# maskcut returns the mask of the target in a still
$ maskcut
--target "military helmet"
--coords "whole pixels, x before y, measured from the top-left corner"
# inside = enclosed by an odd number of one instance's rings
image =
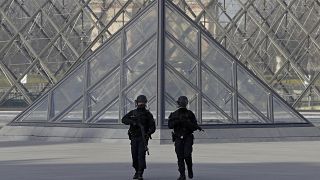
[[[136,98],[135,102],[136,100],[136,103],[147,103],[147,97],[144,95],[140,95]]]
[[[185,96],[180,96],[177,101],[177,104],[181,107],[186,107],[188,104],[188,98]]]

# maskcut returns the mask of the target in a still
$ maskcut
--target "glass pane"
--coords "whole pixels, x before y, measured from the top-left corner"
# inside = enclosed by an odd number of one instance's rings
[[[11,84],[8,80],[8,79],[4,73],[3,73],[1,69],[0,70],[0,78],[1,76],[0,81],[0,98],[8,91],[10,90]]]
[[[69,111],[61,120],[63,122],[76,122],[81,123],[83,118],[83,104],[82,99],[78,104]]]
[[[95,123],[112,124],[118,124],[119,116],[119,106],[118,99],[117,101],[100,116],[99,116],[95,122]]]
[[[196,93],[194,96],[189,98],[189,103],[187,107],[188,109],[192,111],[195,115],[197,117],[198,108],[197,106],[198,102],[197,99],[198,99],[196,95]]]
[[[35,64],[33,68],[20,80],[20,83],[28,90],[29,94],[29,96],[31,96],[33,100],[37,99],[42,93],[43,95],[45,91],[46,93],[46,90],[50,89],[51,86],[48,86],[49,81],[44,72],[40,71],[39,70],[41,66],[40,63],[39,64]]]
[[[52,30],[55,31],[53,27],[46,27],[46,25],[45,23],[41,24],[41,28],[39,25],[35,25],[35,23],[29,23],[27,26],[26,31],[24,32],[22,32],[25,38],[31,46],[34,51],[38,54],[40,54],[41,50],[48,44],[53,33],[49,32]],[[43,18],[42,21],[44,22],[48,22],[46,18],[43,16],[41,17]]]
[[[56,40],[55,44],[60,50],[57,51],[62,54],[63,54],[64,58],[65,56],[65,61],[70,61],[68,62],[74,63],[78,58],[78,56],[76,52],[72,50],[71,46],[69,47],[67,42],[68,41],[61,37],[60,37]],[[79,50],[81,45],[80,42],[79,42],[72,47],[75,47],[75,50]],[[55,49],[57,48],[53,48],[51,49]],[[67,36],[66,34],[65,36]]]
[[[178,107],[176,103],[169,100],[168,97],[166,97],[165,102],[165,120],[163,122],[164,125],[167,125],[168,123],[168,118],[170,114],[171,113],[175,111],[175,109],[176,111]]]
[[[261,84],[260,84],[245,71],[242,67],[238,66],[237,67],[237,80],[238,92],[252,104],[261,112],[266,116],[267,116],[268,112],[267,107],[268,109],[268,95],[264,88],[263,88]]]
[[[150,12],[146,13],[141,17],[127,30],[126,31],[126,38],[127,52],[131,51],[132,48],[137,46],[147,39],[149,37],[156,32],[158,26],[157,15],[157,9],[156,7],[152,7],[149,11]]]
[[[261,117],[257,115],[243,102],[239,99],[238,100],[238,118],[239,124],[258,124],[265,123],[264,119]]]
[[[31,16],[26,13],[29,13],[23,10],[21,5],[16,1],[12,1],[8,7],[3,9],[4,10],[6,10],[6,14],[10,19],[11,23],[12,22],[16,29],[21,29],[25,23],[29,21],[30,17]]]
[[[7,95],[2,97],[3,98],[0,104],[0,107],[9,108],[25,108],[29,105],[25,99],[22,93],[14,86],[15,87],[12,87],[11,91],[5,92],[8,93]]]
[[[195,94],[194,90],[190,87],[186,85],[187,84],[183,82],[183,80],[177,78],[174,74],[167,70],[165,70],[165,92],[169,94],[175,101],[177,100],[179,96],[186,96],[189,98],[193,97]]]
[[[169,8],[168,7],[164,10],[166,11],[165,16],[166,22],[165,26],[166,30],[167,31],[183,44],[193,53],[197,56],[198,54],[198,30],[189,23],[186,19],[176,12],[174,12]]]
[[[302,110],[306,110],[319,111],[320,109],[320,94],[318,93],[320,89],[320,80],[319,78],[312,84],[314,85],[310,87],[298,103],[296,104],[295,109]]]
[[[115,73],[117,74],[111,75],[102,81],[103,82],[96,88],[89,93],[89,109],[93,112],[89,113],[89,114],[93,115],[107,104],[109,103],[119,95],[120,85],[120,79],[119,72]]]
[[[40,58],[44,60],[43,64],[44,63],[52,73],[54,73],[56,78],[60,79],[64,76],[66,71],[69,69],[71,62],[72,59],[69,59],[69,56],[66,54],[60,51],[52,46],[52,47],[47,50],[42,54]],[[58,44],[58,42],[54,43],[57,44]]]
[[[274,122],[277,123],[305,123],[305,121],[297,115],[296,115],[290,110],[288,106],[283,103],[278,99],[274,97],[273,98],[273,104],[274,118]]]
[[[25,50],[27,50],[28,49],[23,41],[19,38],[18,38],[14,40],[14,41],[11,45],[11,47],[8,47],[7,51],[1,56],[3,57],[1,60],[11,71],[14,74],[16,78],[20,78],[21,76],[26,70],[32,62],[33,60]]]
[[[185,52],[177,45],[176,45],[167,38],[166,37],[165,43],[166,41],[165,48],[165,61],[175,68],[175,69],[183,75],[188,79],[195,85],[196,85],[197,81],[197,61],[192,58],[189,54]]]
[[[195,97],[193,101],[193,99],[196,95],[196,94],[193,89],[183,82],[183,80],[177,78],[173,73],[166,69],[165,72],[165,87],[166,99],[167,99],[165,103],[165,117],[168,118],[171,112],[175,111],[177,108],[177,106],[176,102],[179,96],[186,96],[189,100],[190,102],[188,108],[194,112],[196,113],[197,102]],[[166,124],[167,123],[167,119],[166,119],[164,123]]]
[[[131,83],[131,82],[135,80],[150,67],[156,63],[157,59],[157,47],[156,40],[154,40],[150,43],[131,58],[125,63],[125,71],[126,83],[127,85]]]
[[[288,65],[288,66],[283,69],[283,70],[278,73],[277,79],[273,85],[273,89],[288,103],[291,105],[293,104],[297,97],[299,97],[301,94],[306,88],[308,83],[301,78],[301,76],[295,69],[292,65]]]
[[[218,48],[215,45],[205,38],[202,38],[201,44],[202,50],[202,62],[206,64],[207,65],[221,77],[228,83],[231,85],[232,85],[232,59],[227,58],[223,53],[219,52]]]
[[[55,116],[65,109],[78,98],[82,95],[83,95],[84,81],[84,66],[82,66],[74,72],[61,84],[53,91],[53,100],[54,116]]]
[[[131,87],[127,93],[126,91],[125,107],[123,108],[127,110],[128,111],[129,111],[135,108],[135,101],[136,97],[142,94],[146,96],[148,100],[148,106],[150,105],[149,103],[151,99],[155,98],[157,90],[157,75],[156,70],[152,70],[154,71],[149,75],[144,76],[142,81],[137,84],[134,84],[134,87]],[[155,111],[157,109],[151,109]]]
[[[157,120],[157,98],[155,95],[154,98],[149,100],[148,104],[147,109],[149,109],[149,110],[153,115],[154,120],[155,118],[156,123],[158,123]]]
[[[218,110],[205,99],[203,99],[202,102],[202,124],[228,124],[233,123],[227,119],[229,118],[227,118],[221,114]]]
[[[227,114],[230,116],[232,116],[232,110],[231,112],[232,106],[232,94],[230,90],[229,90],[220,82],[209,72],[207,72],[204,68],[202,71],[202,92],[207,96],[218,106]]]
[[[48,109],[48,96],[41,100],[41,101],[37,103],[37,105],[21,118],[21,121],[47,121]]]
[[[24,2],[20,4],[24,7],[21,8],[24,9],[27,13],[28,11],[29,15],[33,15],[40,6],[43,5],[44,1],[43,3],[43,0],[30,0],[26,1],[22,1]]]
[[[10,39],[11,37],[5,29],[0,26],[1,27],[0,30],[0,49],[2,49],[7,43]]]
[[[149,100],[156,95],[157,89],[157,74],[155,69],[151,74],[144,77],[142,78],[144,78],[140,83],[136,85],[128,92],[127,93],[127,98],[132,99],[133,99],[142,94],[146,96],[148,100]]]
[[[77,3],[73,0],[70,0],[66,1],[62,1],[64,2],[59,1],[55,1],[52,3],[47,3],[43,10],[45,13],[49,15],[51,20],[60,28],[62,28],[68,21],[65,20],[67,14],[74,14],[77,9]],[[58,8],[53,8],[53,4],[56,7]],[[63,12],[60,11],[60,9],[64,11]],[[70,29],[72,28],[67,28]],[[36,0],[38,1],[40,0]],[[64,13],[62,14],[60,13]]]
[[[124,112],[124,113],[128,113],[129,111],[134,109],[136,108],[135,103],[135,101],[136,97],[128,97],[126,94],[124,97],[124,106],[122,108]]]
[[[105,47],[99,51],[99,53],[94,56],[89,62],[90,81],[90,85],[94,83],[98,80],[104,75],[117,65],[119,64],[119,61],[121,57],[121,38],[118,37],[111,42],[111,44]]]

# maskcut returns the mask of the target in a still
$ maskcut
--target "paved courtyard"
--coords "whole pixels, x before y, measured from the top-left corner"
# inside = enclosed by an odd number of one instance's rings
[[[0,180],[112,180],[123,180],[130,179],[133,173],[130,162],[129,143],[60,143],[31,141],[27,142],[8,142],[2,141],[0,144]],[[279,142],[257,143],[232,143],[210,144],[195,144],[194,149],[194,158],[195,180],[308,180],[320,180],[320,141],[310,141],[308,142]],[[145,179],[150,180],[166,180],[175,179],[178,175],[174,150],[172,145],[162,145],[150,144],[151,155],[147,157],[148,165],[145,175]]]

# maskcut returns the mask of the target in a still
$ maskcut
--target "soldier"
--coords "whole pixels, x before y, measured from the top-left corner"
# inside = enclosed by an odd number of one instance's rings
[[[178,168],[180,175],[178,180],[186,180],[185,171],[185,162],[188,170],[188,176],[191,180],[193,178],[192,159],[192,148],[194,139],[193,132],[196,130],[202,131],[202,129],[197,123],[194,113],[186,108],[188,104],[188,98],[185,96],[180,96],[177,101],[178,106],[178,110],[170,114],[168,124],[169,128],[174,130],[172,134],[172,139],[175,143],[175,151],[177,156],[178,162]]]
[[[131,111],[125,115],[122,119],[122,123],[126,124],[131,126],[128,131],[129,138],[131,141],[131,147],[132,161],[133,161],[132,165],[135,169],[135,173],[132,179],[136,179],[143,180],[143,173],[146,168],[146,152],[148,149],[147,145],[149,137],[151,138],[151,134],[155,133],[155,122],[153,116],[146,108],[147,98],[143,95],[139,95],[135,101],[137,108]]]

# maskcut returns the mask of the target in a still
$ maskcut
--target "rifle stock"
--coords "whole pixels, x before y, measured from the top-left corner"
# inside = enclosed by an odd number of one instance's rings
[[[145,131],[143,125],[142,125],[140,120],[140,116],[137,116],[135,113],[134,116],[137,120],[137,124],[140,128],[142,137],[142,139],[145,149],[145,153],[146,151],[148,155],[150,155],[148,145],[146,138],[150,137],[150,139],[152,139],[151,136],[148,135],[148,137],[146,136]]]

